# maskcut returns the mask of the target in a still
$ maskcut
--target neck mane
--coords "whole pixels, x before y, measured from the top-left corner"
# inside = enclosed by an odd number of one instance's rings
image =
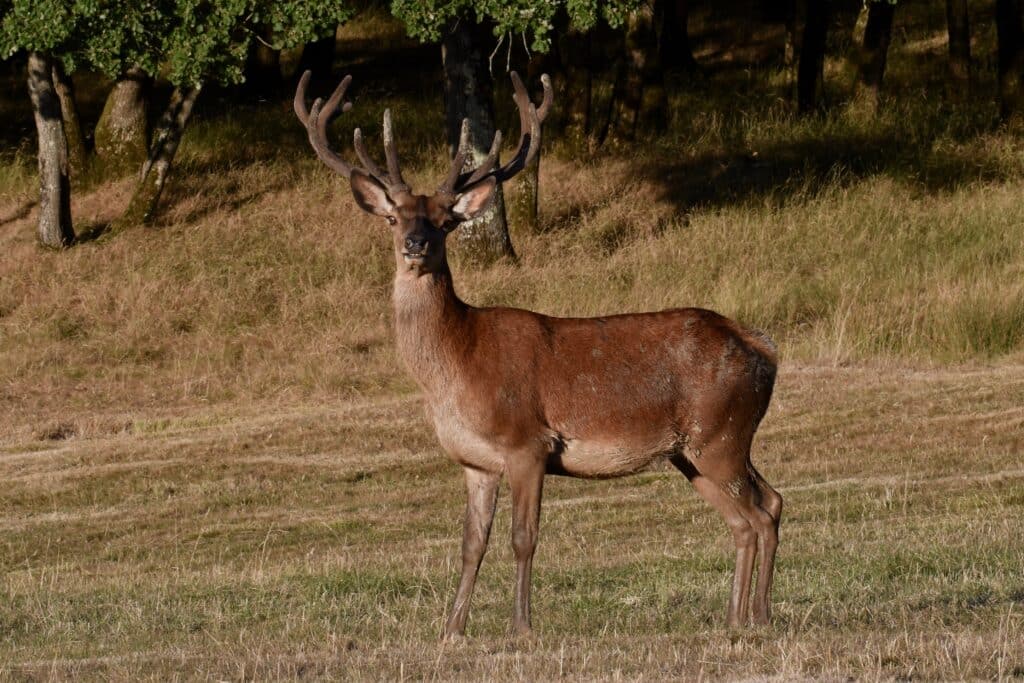
[[[450,271],[446,264],[441,271],[418,276],[406,271],[396,275],[393,294],[396,338],[399,353],[408,370],[425,391],[432,393],[449,384],[457,367],[456,356],[468,341],[468,314],[471,308],[459,299],[454,290]]]

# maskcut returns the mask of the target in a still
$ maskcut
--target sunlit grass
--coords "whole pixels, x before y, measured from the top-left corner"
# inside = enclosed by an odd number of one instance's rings
[[[512,577],[507,490],[502,494],[491,546],[474,601],[467,644],[444,645],[437,640],[456,577],[463,488],[458,468],[439,454],[414,398],[338,401],[317,405],[277,401],[218,409],[141,407],[114,415],[85,410],[69,415],[72,435],[55,442],[4,430],[1,554],[0,667],[8,674],[160,679],[185,670],[197,676],[274,678],[299,676],[484,678],[718,677],[998,678],[1018,675],[1024,663],[1019,605],[1024,593],[1020,571],[1024,471],[1017,465],[1024,385],[1019,366],[947,371],[795,368],[781,376],[775,403],[755,448],[754,460],[786,497],[772,627],[738,635],[722,627],[734,553],[726,527],[674,469],[603,482],[552,479],[546,484],[541,543],[535,565],[536,641],[508,640]]]

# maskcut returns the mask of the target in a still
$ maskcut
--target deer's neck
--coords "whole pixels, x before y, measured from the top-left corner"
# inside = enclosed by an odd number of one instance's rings
[[[468,340],[468,315],[470,308],[456,296],[450,271],[446,268],[441,272],[415,277],[403,272],[396,276],[393,295],[397,346],[404,363],[417,382],[428,392],[439,391],[450,384],[458,367],[459,354]]]

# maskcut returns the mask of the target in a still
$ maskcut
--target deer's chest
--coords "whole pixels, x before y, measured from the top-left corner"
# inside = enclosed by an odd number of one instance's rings
[[[471,414],[454,408],[450,403],[446,405],[433,405],[428,408],[428,414],[432,422],[440,444],[452,460],[462,465],[494,473],[499,473],[505,470],[505,452],[495,434],[494,430]]]

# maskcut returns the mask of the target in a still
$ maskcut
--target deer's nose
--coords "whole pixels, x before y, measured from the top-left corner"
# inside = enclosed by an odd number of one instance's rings
[[[410,254],[425,254],[428,249],[428,240],[426,237],[416,236],[405,237],[404,244],[406,252]]]

